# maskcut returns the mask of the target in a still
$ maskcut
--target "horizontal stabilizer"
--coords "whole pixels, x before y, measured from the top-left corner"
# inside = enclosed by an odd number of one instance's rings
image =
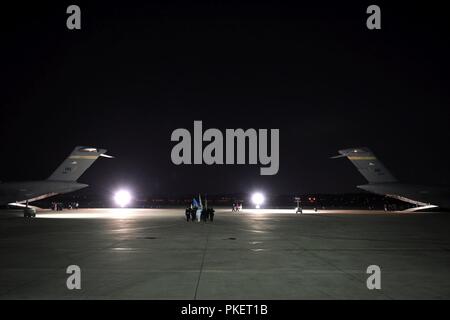
[[[12,202],[14,203],[9,203],[8,202],[7,207],[14,209],[22,209],[27,208],[27,205],[22,203]],[[28,208],[31,208],[35,210],[41,209],[39,207],[28,205]]]

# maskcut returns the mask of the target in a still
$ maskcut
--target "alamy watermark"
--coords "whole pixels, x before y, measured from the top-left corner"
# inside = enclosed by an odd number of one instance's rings
[[[377,265],[371,265],[367,267],[366,273],[371,275],[367,278],[366,283],[366,285],[369,290],[373,290],[375,289],[380,290],[381,288],[381,268]]]
[[[66,285],[69,290],[73,290],[75,289],[80,290],[81,288],[81,270],[79,266],[77,265],[71,265],[67,267],[66,272],[66,273],[71,275],[66,279]]]
[[[69,16],[67,18],[66,23],[66,27],[70,30],[81,30],[81,10],[79,6],[72,4],[67,7],[66,12]],[[377,5],[371,5],[367,7],[366,13],[371,15],[366,19],[366,25],[369,30],[377,30],[381,29],[381,8]]]
[[[81,10],[79,6],[77,5],[71,5],[67,7],[66,12],[66,13],[71,15],[66,19],[66,25],[69,30],[80,30],[81,28]]]
[[[203,125],[202,121],[194,121],[194,132],[192,137],[190,131],[184,128],[179,128],[173,131],[171,137],[171,141],[179,142],[172,148],[171,155],[172,162],[176,165],[197,165],[201,164],[212,165],[220,165],[247,164],[246,161],[248,157],[248,164],[254,165],[259,163],[264,166],[260,168],[260,175],[274,175],[278,173],[279,167],[279,129],[255,129],[251,128],[244,131],[243,129],[225,129],[225,139],[223,133],[219,129],[211,128],[203,132]],[[203,142],[209,143],[203,148]],[[270,142],[270,154],[268,151],[269,145]],[[270,132],[270,140],[269,142],[269,130]],[[225,150],[224,147],[224,139],[225,141]]]

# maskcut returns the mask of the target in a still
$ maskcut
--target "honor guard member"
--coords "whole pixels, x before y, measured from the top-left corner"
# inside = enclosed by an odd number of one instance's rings
[[[195,208],[191,206],[190,211],[191,217],[191,221],[194,222],[195,220],[196,210]]]
[[[201,211],[201,221],[206,222],[207,218],[207,209],[205,208],[204,207]]]
[[[186,221],[187,221],[189,222],[191,214],[190,209],[191,211],[190,207],[187,207],[185,210]]]
[[[209,220],[212,222],[214,219],[214,212],[215,212],[213,208],[208,208],[208,212]]]

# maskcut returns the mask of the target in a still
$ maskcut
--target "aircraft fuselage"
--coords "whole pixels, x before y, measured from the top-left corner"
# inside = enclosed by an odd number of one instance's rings
[[[43,180],[41,181],[34,181],[16,182],[0,183],[0,205],[5,205],[9,203],[16,202],[35,201],[59,194],[71,192],[82,189],[89,185],[71,181],[61,181]]]
[[[395,182],[390,183],[374,183],[358,186],[358,188],[374,193],[387,196],[418,205],[427,205],[429,204],[444,208],[450,208],[450,190],[446,188],[435,187],[420,185],[406,184]]]

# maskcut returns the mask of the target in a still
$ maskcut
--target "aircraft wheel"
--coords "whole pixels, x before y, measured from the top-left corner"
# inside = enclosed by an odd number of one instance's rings
[[[31,210],[28,209],[24,210],[24,217],[27,218],[35,217],[36,216],[36,212],[35,214],[34,210]]]

